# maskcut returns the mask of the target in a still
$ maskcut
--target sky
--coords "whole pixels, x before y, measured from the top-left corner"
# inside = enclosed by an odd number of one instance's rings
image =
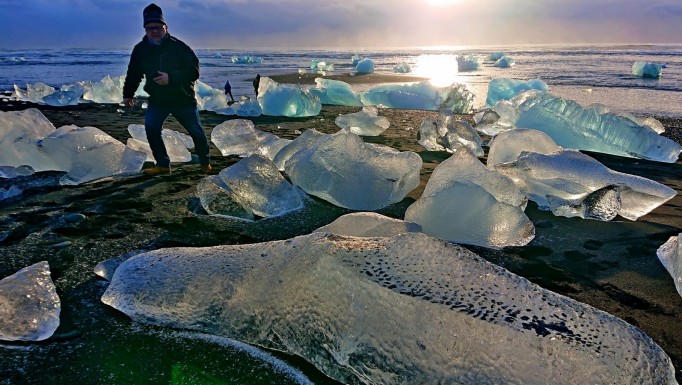
[[[264,48],[391,48],[429,46],[515,45],[540,44],[682,44],[682,0],[364,0],[158,0],[171,33],[195,48],[251,49]],[[0,0],[0,49],[55,48],[130,48],[143,37],[142,10],[150,1],[122,0]]]

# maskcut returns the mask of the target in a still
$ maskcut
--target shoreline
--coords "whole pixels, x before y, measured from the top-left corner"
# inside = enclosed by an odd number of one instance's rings
[[[88,328],[79,324],[80,312],[104,324],[117,322],[109,319],[111,312],[95,312],[100,305],[92,267],[103,260],[133,251],[176,246],[202,246],[249,243],[276,239],[308,231],[325,224],[349,211],[315,201],[316,209],[296,214],[284,222],[262,221],[252,226],[198,214],[195,205],[196,184],[203,177],[195,164],[173,164],[173,174],[162,177],[134,176],[67,187],[32,189],[19,201],[0,204],[0,218],[11,218],[11,223],[0,222],[0,231],[11,231],[11,241],[0,241],[0,278],[34,262],[47,259],[58,272],[54,278],[63,296],[64,327]],[[643,176],[674,188],[679,195],[637,221],[617,220],[606,222],[557,217],[530,204],[526,211],[536,226],[536,238],[528,246],[495,250],[466,246],[480,256],[548,289],[590,305],[620,318],[644,331],[672,358],[678,379],[682,378],[682,339],[678,336],[682,326],[682,298],[675,290],[671,279],[655,255],[655,250],[669,238],[682,232],[682,161],[668,164],[597,154],[589,154],[613,170]],[[423,161],[420,185],[401,202],[378,212],[401,219],[407,206],[420,196],[431,173],[450,154],[427,151],[417,143],[417,133],[423,119],[437,117],[437,111],[379,109],[379,114],[391,122],[390,128],[378,137],[363,137],[364,141],[418,153]],[[115,104],[81,104],[74,106],[56,107],[14,101],[0,103],[1,111],[37,108],[57,127],[71,124],[97,127],[123,143],[130,137],[127,131],[128,124],[143,124],[145,111],[139,107],[125,108]],[[338,116],[359,111],[361,107],[323,106],[320,114],[312,117],[294,118],[263,116],[247,118],[202,111],[200,117],[208,137],[215,173],[237,162],[241,158],[222,155],[210,141],[210,133],[216,125],[230,119],[250,119],[258,129],[292,140],[302,131],[313,128],[326,134],[339,131],[333,120]],[[66,229],[52,229],[50,218],[65,213],[82,213],[86,218],[82,223]],[[682,144],[682,119],[657,117],[666,128],[666,136]],[[274,78],[313,82],[320,74],[289,74]],[[355,76],[356,84],[383,84],[384,76]],[[108,342],[110,333],[91,331],[78,338]],[[43,366],[49,371],[65,362],[58,357]],[[185,132],[173,117],[163,127]],[[29,358],[42,368],[44,356]],[[18,352],[0,352],[0,359]],[[471,120],[472,114],[458,116]],[[88,306],[75,302],[74,297]]]

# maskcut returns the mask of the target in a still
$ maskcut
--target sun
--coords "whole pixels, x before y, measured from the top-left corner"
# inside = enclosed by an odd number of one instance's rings
[[[427,4],[435,6],[445,6],[455,4],[460,2],[463,0],[426,0]]]

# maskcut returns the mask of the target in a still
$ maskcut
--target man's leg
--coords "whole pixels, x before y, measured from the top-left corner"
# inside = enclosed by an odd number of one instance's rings
[[[155,107],[153,104],[149,103],[145,116],[145,126],[146,136],[151,149],[157,167],[170,168],[170,159],[167,153],[161,134],[163,124],[170,112],[170,111],[164,108]]]
[[[196,153],[202,166],[206,166],[210,165],[209,146],[208,141],[200,122],[199,112],[198,107],[193,106],[191,107],[174,108],[172,114],[187,131],[192,138],[194,142]]]

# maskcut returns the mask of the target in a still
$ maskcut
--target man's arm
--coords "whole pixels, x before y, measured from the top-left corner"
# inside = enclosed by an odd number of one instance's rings
[[[124,104],[131,106],[133,105],[133,99],[136,91],[140,84],[144,74],[143,69],[141,55],[137,47],[133,49],[130,59],[123,88],[123,94]]]
[[[198,80],[200,74],[199,67],[199,60],[191,48],[182,42],[179,51],[179,55],[178,60],[183,64],[177,70],[169,71],[168,74],[168,80],[169,84],[177,84],[190,83]]]

